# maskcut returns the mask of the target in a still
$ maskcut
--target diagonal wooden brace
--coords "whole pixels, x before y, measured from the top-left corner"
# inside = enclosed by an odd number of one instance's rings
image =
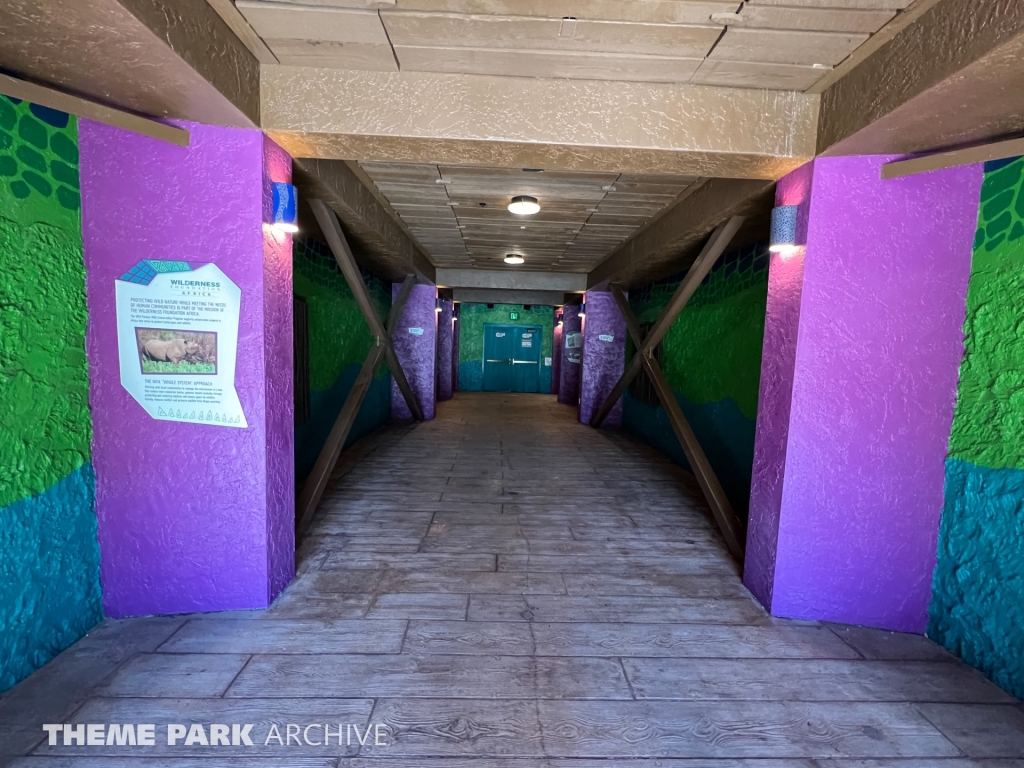
[[[373,335],[382,341],[384,348],[383,352],[396,382],[416,421],[422,421],[424,417],[422,408],[405,375],[394,349],[391,337],[386,331],[379,318],[349,246],[335,214],[323,200],[310,200],[311,207],[338,264],[348,283]]]
[[[384,356],[385,343],[377,336],[374,345],[370,350],[310,474],[303,487],[296,505],[296,530],[299,536],[305,533],[316,510],[374,377],[377,368]],[[416,280],[414,275],[407,275],[389,313],[386,330],[390,336],[399,319]]]
[[[642,361],[661,341],[714,264],[725,250],[743,223],[745,219],[736,215],[716,228],[685,276],[660,317],[642,342],[637,342],[637,354],[631,361],[608,397],[590,419],[591,427],[599,427],[642,367]]]
[[[656,359],[648,352],[641,354],[642,338],[640,326],[620,287],[613,284],[611,291],[626,321],[627,328],[638,349],[637,355],[655,389],[675,434],[694,473],[730,552],[739,563],[743,563],[745,537],[742,524],[735,513],[701,447]]]

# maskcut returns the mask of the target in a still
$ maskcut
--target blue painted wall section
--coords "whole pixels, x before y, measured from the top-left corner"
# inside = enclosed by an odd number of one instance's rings
[[[483,357],[484,325],[488,323],[539,327],[542,342],[538,375],[538,393],[551,393],[551,366],[545,365],[546,358],[552,357],[554,321],[554,307],[537,305],[525,310],[524,305],[495,304],[489,308],[487,304],[471,303],[461,303],[459,311],[458,368],[457,390],[462,391],[481,391],[483,386]],[[518,313],[518,319],[514,320],[510,317],[512,313]]]
[[[1024,280],[1024,157],[986,163],[968,288],[965,327],[965,352],[961,366],[946,468],[944,503],[939,535],[928,635],[1015,695],[1024,699],[1024,400],[1021,395],[1024,378],[1024,346],[1021,342]]]
[[[77,119],[66,114],[0,95],[0,409],[0,691],[11,687],[71,644],[102,619],[94,484],[90,446],[92,424],[88,403],[88,370],[85,349],[86,313],[79,188]]]
[[[90,630],[102,617],[96,518],[94,510],[95,483],[91,465],[85,464],[39,495],[16,502],[1,509],[2,523],[0,527],[0,601],[0,658],[4,661],[0,677],[0,690],[7,689],[43,665]]]
[[[373,341],[371,334],[347,283],[327,245],[314,238],[299,235],[294,240],[294,293],[307,302],[309,315],[310,391],[310,420],[295,427],[296,485],[300,487],[311,470],[333,426]],[[370,387],[346,443],[346,448],[390,420],[390,375],[385,364],[381,364]],[[363,277],[383,321],[391,306],[390,285],[364,269]]]
[[[661,365],[681,407],[736,512],[744,519],[748,511],[767,292],[768,262],[767,243],[734,249],[725,253],[698,288],[661,343]],[[689,470],[689,466],[662,407],[648,395],[646,400],[639,399],[633,386],[624,395],[623,426]],[[631,289],[628,300],[642,325],[655,322],[683,277],[682,273]],[[634,349],[630,343],[626,356],[631,357]]]

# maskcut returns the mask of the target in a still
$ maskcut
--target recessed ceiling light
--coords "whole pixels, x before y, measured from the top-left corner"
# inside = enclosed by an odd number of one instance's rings
[[[525,260],[523,256],[518,254],[509,254],[504,257],[504,261],[506,264],[515,265],[523,264]]]
[[[517,196],[512,199],[512,203],[508,206],[508,210],[514,214],[521,215],[531,215],[539,212],[540,207],[535,197],[527,196]]]

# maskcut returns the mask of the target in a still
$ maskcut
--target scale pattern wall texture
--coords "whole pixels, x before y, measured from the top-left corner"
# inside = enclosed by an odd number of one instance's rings
[[[662,342],[661,365],[681,407],[735,509],[742,517],[748,509],[768,283],[768,253],[766,243],[731,250],[724,254],[699,287]],[[624,400],[624,426],[664,452],[685,468],[689,466],[662,407],[642,403],[627,390]],[[656,321],[684,276],[679,274],[630,290],[630,303],[641,324]]]
[[[1024,158],[986,164],[967,300],[965,347],[946,469],[945,495],[928,634],[1018,697],[1024,697],[1024,537],[1024,350],[1020,338],[1024,279]]]
[[[310,420],[296,427],[295,449],[296,459],[296,480],[300,486],[310,472],[355,380],[372,343],[372,335],[348,285],[327,245],[313,238],[299,235],[294,240],[294,294],[307,301],[309,316],[310,392]],[[383,363],[379,368],[347,441],[349,445],[388,421],[390,417],[390,374]],[[382,320],[386,318],[391,306],[390,287],[378,277],[364,270],[363,276]]]
[[[86,317],[79,195],[77,121],[68,115],[0,95],[0,296],[0,460],[0,655],[0,690],[7,689],[71,644],[102,618],[94,497],[95,487],[90,458],[91,420],[88,405],[88,374],[85,350]]]
[[[554,319],[554,311],[552,306],[533,306],[528,310],[521,305],[495,304],[489,309],[487,304],[461,303],[460,308],[458,384],[458,391],[482,391],[484,356],[483,358],[484,325],[488,323],[540,327],[542,341],[538,391],[544,393],[551,393],[551,366],[544,366],[545,358],[552,358]],[[519,313],[518,320],[511,320],[509,314],[514,311]]]

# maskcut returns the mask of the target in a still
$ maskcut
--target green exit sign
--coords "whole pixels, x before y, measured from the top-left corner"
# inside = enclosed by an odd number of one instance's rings
[[[511,311],[513,312],[510,312],[510,319],[513,320],[518,320],[519,318],[519,312],[515,311]]]

